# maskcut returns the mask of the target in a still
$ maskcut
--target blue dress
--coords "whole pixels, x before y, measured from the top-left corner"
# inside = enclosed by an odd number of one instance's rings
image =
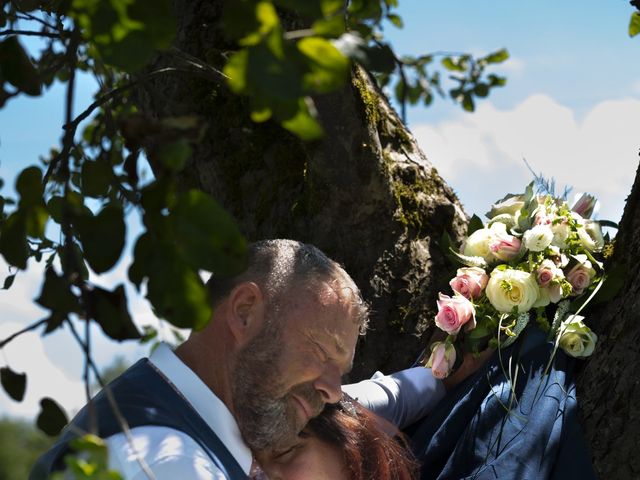
[[[513,346],[495,353],[485,366],[446,395],[429,416],[407,429],[415,453],[422,466],[421,478],[425,480],[492,479],[573,479],[588,480],[596,478],[588,449],[579,424],[574,382],[572,376],[574,360],[558,349],[551,363],[549,361],[553,346],[538,328],[529,326]]]

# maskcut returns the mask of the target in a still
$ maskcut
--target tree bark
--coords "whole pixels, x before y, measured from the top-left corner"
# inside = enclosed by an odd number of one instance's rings
[[[151,111],[157,118],[195,113],[207,121],[207,129],[182,180],[186,186],[197,187],[211,194],[234,215],[249,241],[264,238],[292,238],[313,244],[344,265],[361,289],[372,310],[369,333],[359,343],[352,376],[360,379],[376,370],[391,371],[405,367],[413,362],[426,343],[424,337],[431,334],[438,290],[446,286],[448,267],[438,242],[446,231],[454,241],[460,241],[466,230],[466,217],[454,193],[445,183],[364,70],[355,67],[349,82],[342,91],[314,99],[327,135],[321,141],[305,144],[274,123],[257,124],[250,122],[244,101],[232,95],[222,86],[194,77],[175,77],[149,82],[137,94],[144,111]],[[220,7],[218,2],[178,0],[176,4],[180,32],[176,43],[177,49],[220,67],[226,49],[232,47],[220,30]]]
[[[638,212],[640,205],[640,167],[625,208],[615,243],[614,253],[608,266],[626,265],[625,281],[616,298],[596,311],[590,313],[588,320],[598,335],[598,342],[595,352],[586,364],[578,379],[578,393],[587,440],[591,447],[597,473],[601,479],[625,479],[640,478],[640,458],[637,453],[640,446],[640,413],[637,407],[640,396],[640,326],[639,318],[640,306],[640,216]]]

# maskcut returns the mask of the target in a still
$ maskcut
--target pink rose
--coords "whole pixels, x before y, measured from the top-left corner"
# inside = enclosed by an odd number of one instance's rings
[[[566,275],[566,278],[572,286],[574,296],[582,293],[591,283],[592,278],[595,276],[595,271],[592,267],[591,262],[587,259],[586,255],[575,255],[578,262]]]
[[[521,249],[521,242],[517,237],[504,233],[499,232],[488,246],[492,254],[498,259],[504,261],[509,261],[514,259],[520,255]]]
[[[484,269],[477,267],[468,267],[458,269],[455,278],[450,281],[450,285],[453,290],[470,300],[479,298],[482,292],[486,286],[489,278]]]
[[[552,280],[557,276],[559,270],[553,261],[545,258],[538,269],[536,274],[536,278],[538,283],[541,287],[547,287]]]
[[[436,325],[442,330],[451,335],[456,335],[462,326],[467,324],[467,331],[476,327],[475,316],[475,309],[470,301],[462,295],[456,295],[452,297],[439,293],[439,300],[437,301],[438,311],[435,320]]]
[[[443,342],[434,342],[431,346],[431,355],[426,365],[427,367],[431,369],[434,377],[440,379],[446,378],[451,372],[456,360],[456,352],[454,347],[452,344]]]

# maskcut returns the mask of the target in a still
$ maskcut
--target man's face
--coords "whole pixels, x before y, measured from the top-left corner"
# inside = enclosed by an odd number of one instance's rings
[[[233,374],[233,400],[237,421],[246,443],[254,450],[281,448],[293,443],[310,418],[318,415],[326,403],[334,403],[340,400],[342,394],[340,388],[342,375],[350,371],[359,329],[353,318],[353,310],[348,299],[326,283],[322,283],[314,293],[302,292],[284,306],[279,319],[265,319],[269,323],[239,354],[236,368]]]

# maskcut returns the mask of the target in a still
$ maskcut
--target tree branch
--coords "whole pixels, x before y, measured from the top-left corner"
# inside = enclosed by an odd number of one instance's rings
[[[0,349],[1,349],[17,337],[23,334],[34,330],[43,325],[47,323],[49,319],[45,318],[34,323],[17,332],[16,332],[0,342]]]

